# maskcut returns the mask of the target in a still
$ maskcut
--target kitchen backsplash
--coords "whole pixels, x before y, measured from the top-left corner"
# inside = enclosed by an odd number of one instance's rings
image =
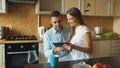
[[[90,27],[91,32],[95,29],[93,28],[97,26],[97,25],[102,27],[102,31],[103,29],[102,33],[108,32],[109,31],[113,31],[113,17],[108,17],[94,16],[83,16],[84,20],[88,26],[89,27]],[[50,22],[50,15],[40,15],[40,25],[38,26],[43,26],[49,28],[51,27]],[[69,26],[67,22],[66,16],[64,15],[63,14],[64,24],[64,25]],[[49,25],[48,26],[48,24],[49,24]]]
[[[12,25],[13,29],[12,27],[13,30],[9,33],[12,35],[37,35],[37,28],[38,24],[37,19],[37,15],[35,13],[35,5],[29,4],[17,4],[9,3],[7,7],[7,12],[8,10],[7,14],[0,14],[0,25],[5,27],[7,25]]]

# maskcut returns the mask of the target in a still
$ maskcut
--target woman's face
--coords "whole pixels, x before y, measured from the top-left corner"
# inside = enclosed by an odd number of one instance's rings
[[[65,15],[67,16],[67,19],[70,26],[73,27],[77,26],[78,23],[78,19],[75,17],[69,14]]]

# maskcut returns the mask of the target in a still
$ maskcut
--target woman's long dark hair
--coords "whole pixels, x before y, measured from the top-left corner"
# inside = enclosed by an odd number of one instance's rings
[[[69,14],[77,18],[78,20],[79,18],[79,23],[80,25],[84,25],[85,24],[83,19],[82,16],[82,15],[79,9],[75,7],[73,7],[69,9],[66,13],[67,14]]]
[[[73,16],[79,20],[79,24],[81,25],[85,25],[84,21],[82,17],[82,15],[79,9],[75,7],[73,7],[69,9],[66,13],[67,14],[69,14]],[[68,40],[69,42],[75,33],[75,29],[76,28],[72,27],[70,34],[68,38]]]

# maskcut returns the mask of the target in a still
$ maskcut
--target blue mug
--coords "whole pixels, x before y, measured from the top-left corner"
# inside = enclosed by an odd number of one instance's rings
[[[59,60],[59,56],[57,55],[51,55],[50,58],[50,66],[53,68],[57,68],[57,67]]]

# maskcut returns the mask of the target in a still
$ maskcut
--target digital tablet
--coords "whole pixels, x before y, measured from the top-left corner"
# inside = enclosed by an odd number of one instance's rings
[[[65,44],[63,43],[52,43],[56,46],[54,47],[61,47]]]

